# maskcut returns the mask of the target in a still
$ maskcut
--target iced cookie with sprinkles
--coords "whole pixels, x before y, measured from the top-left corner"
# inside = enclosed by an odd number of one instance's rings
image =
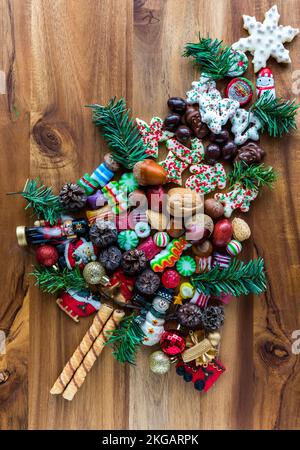
[[[231,119],[232,126],[231,131],[234,135],[234,141],[236,145],[243,145],[247,140],[257,141],[259,138],[259,131],[262,127],[261,121],[250,111],[245,110],[240,107],[235,113]]]
[[[146,154],[154,158],[158,158],[158,146],[159,142],[163,142],[172,137],[174,133],[167,131],[163,129],[163,120],[158,117],[153,117],[151,120],[149,125],[144,121],[136,117],[136,124],[143,141],[146,147]]]
[[[189,164],[177,158],[173,151],[169,151],[169,152],[165,160],[160,162],[159,164],[164,168],[167,173],[167,182],[171,182],[176,184],[180,186],[182,185],[182,175],[183,171],[189,167]]]
[[[249,211],[251,201],[255,200],[258,194],[258,190],[253,189],[253,190],[245,188],[240,182],[234,185],[232,190],[227,193],[216,193],[214,197],[217,200],[223,205],[224,209],[224,217],[230,217],[235,209],[239,209],[243,212]]]
[[[173,138],[166,141],[166,148],[174,154],[177,158],[186,163],[190,165],[199,163],[203,160],[204,156],[204,147],[200,139],[194,137],[191,141],[191,149],[178,142],[176,138]]]
[[[207,194],[217,189],[224,189],[226,186],[226,173],[224,168],[221,163],[217,163],[213,166],[204,164],[190,166],[190,172],[194,174],[189,177],[186,182],[186,187],[191,189],[199,193]]]

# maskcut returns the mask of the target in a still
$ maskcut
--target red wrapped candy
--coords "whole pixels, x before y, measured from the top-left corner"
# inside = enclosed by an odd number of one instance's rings
[[[181,278],[178,272],[172,269],[169,269],[165,271],[162,276],[161,281],[164,286],[164,287],[172,289],[176,288],[179,285]]]
[[[163,333],[160,342],[161,348],[163,352],[170,356],[174,356],[178,355],[184,351],[186,345],[184,337],[176,330],[168,330]]]
[[[38,247],[36,251],[36,259],[38,263],[46,267],[50,267],[54,265],[58,260],[59,257],[57,249],[53,246],[49,245],[44,245],[39,247]]]

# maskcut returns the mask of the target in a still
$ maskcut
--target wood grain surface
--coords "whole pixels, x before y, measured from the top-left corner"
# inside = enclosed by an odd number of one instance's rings
[[[0,385],[0,429],[296,429],[300,427],[300,358],[292,353],[292,332],[300,328],[300,307],[299,223],[300,205],[299,192],[300,160],[298,132],[281,140],[262,139],[261,143],[267,152],[266,162],[274,166],[280,176],[275,188],[255,201],[247,218],[252,227],[252,238],[245,246],[244,259],[259,255],[265,258],[269,287],[265,296],[235,299],[227,308],[220,358],[228,369],[209,393],[200,395],[172,372],[160,379],[148,370],[148,348],[139,353],[137,367],[125,367],[114,362],[109,350],[103,353],[72,403],[51,396],[48,391],[93,319],[83,319],[78,326],[56,308],[54,297],[41,294],[26,275],[34,260],[32,250],[18,248],[15,237],[15,226],[33,222],[21,199],[5,196],[7,192],[22,189],[27,177],[40,176],[44,183],[59,188],[63,182],[74,180],[98,165],[107,148],[92,124],[90,111],[84,106],[93,102],[104,103],[113,95],[126,97],[136,116],[148,120],[154,115],[165,116],[167,97],[185,93],[199,74],[191,62],[181,57],[184,44],[196,39],[198,31],[231,43],[247,33],[242,30],[242,14],[255,15],[259,20],[274,1],[256,0],[0,0],[0,36],[1,40],[0,69],[6,74],[6,93],[0,94],[1,230],[1,276],[0,327],[7,335],[6,356],[0,356],[0,370],[8,370],[8,380]],[[299,36],[288,46],[293,63],[286,67],[270,61],[275,75],[277,93],[291,98],[298,94],[291,92],[293,71],[300,70]],[[277,2],[283,25],[300,26],[300,5],[298,0],[281,0]],[[254,81],[251,68],[247,76]]]

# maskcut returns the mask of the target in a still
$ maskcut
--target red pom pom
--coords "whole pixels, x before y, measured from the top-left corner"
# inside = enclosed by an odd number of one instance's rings
[[[161,281],[164,286],[164,287],[172,289],[176,288],[179,285],[181,278],[178,272],[172,269],[169,269],[165,271],[162,276]]]
[[[36,259],[38,263],[46,267],[50,267],[54,265],[58,260],[59,257],[58,252],[56,248],[50,245],[44,245],[42,246],[37,248],[36,253]]]
[[[165,331],[162,336],[160,342],[161,348],[163,352],[170,356],[174,356],[178,355],[184,351],[185,347],[185,341],[184,337],[179,334],[178,331],[174,330],[168,330],[170,331]]]

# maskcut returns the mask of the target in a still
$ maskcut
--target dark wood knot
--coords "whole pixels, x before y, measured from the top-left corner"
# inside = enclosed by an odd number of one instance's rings
[[[281,344],[270,341],[266,341],[260,345],[260,353],[262,358],[265,363],[271,366],[276,366],[276,367],[280,366],[288,360],[290,356],[289,352],[285,346]]]
[[[33,135],[36,142],[40,146],[41,151],[52,157],[54,153],[57,156],[60,152],[62,144],[62,140],[58,131],[54,129],[52,125],[46,123],[46,124],[40,121],[34,125],[33,130]]]

